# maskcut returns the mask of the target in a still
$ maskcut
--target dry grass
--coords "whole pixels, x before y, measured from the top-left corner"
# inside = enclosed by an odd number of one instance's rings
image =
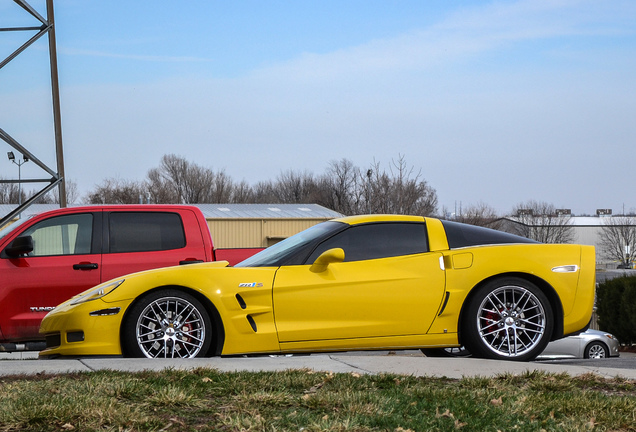
[[[106,371],[52,376],[6,377],[0,379],[0,431],[282,431],[427,431],[431,430],[494,431],[579,431],[583,430],[610,431],[636,430],[636,382],[618,379],[608,380],[592,375],[574,377],[533,372],[521,376],[503,375],[493,378],[469,378],[455,380],[388,375],[330,374],[301,371],[266,373],[222,373],[207,368],[191,371],[176,371],[129,373]]]

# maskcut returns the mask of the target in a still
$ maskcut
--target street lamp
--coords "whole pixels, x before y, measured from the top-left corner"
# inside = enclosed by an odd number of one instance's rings
[[[21,205],[21,166],[30,160],[26,157],[28,156],[23,155],[23,160],[21,161],[16,161],[15,155],[12,151],[8,151],[10,152],[7,152],[8,159],[13,163],[17,165],[19,169],[19,176],[18,181],[19,191],[18,195],[19,205]]]

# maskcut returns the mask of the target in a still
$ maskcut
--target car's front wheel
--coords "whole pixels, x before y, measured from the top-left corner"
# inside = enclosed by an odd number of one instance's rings
[[[584,358],[589,359],[594,359],[605,358],[609,357],[609,351],[607,347],[603,343],[599,342],[592,342],[586,346],[584,354]]]
[[[136,357],[161,358],[192,358],[205,355],[211,343],[213,330],[211,321],[203,305],[194,297],[186,293],[171,288],[153,292],[141,298],[133,305],[126,318],[122,328],[122,348],[125,356]]]
[[[532,360],[543,351],[551,338],[553,327],[553,315],[551,306],[545,294],[535,285],[521,278],[511,277],[493,280],[478,289],[464,313],[462,332],[462,341],[466,347],[474,356],[486,358],[523,361]]]

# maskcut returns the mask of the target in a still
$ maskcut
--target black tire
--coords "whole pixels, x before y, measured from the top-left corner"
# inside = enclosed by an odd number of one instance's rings
[[[584,358],[587,359],[593,358],[591,359],[608,358],[609,356],[609,350],[607,346],[601,342],[595,341],[587,345],[584,352]]]
[[[546,296],[537,286],[526,280],[515,277],[507,277],[490,281],[476,291],[463,314],[462,323],[462,344],[476,357],[504,360],[530,361],[540,354],[551,339],[554,323],[552,308]]]
[[[211,343],[214,329],[208,314],[202,304],[194,297],[186,293],[171,288],[153,292],[137,300],[128,313],[123,324],[121,337],[123,354],[127,357],[172,358],[191,358],[203,356],[207,353]]]
[[[459,347],[447,348],[420,348],[421,352],[428,357],[470,357],[471,353],[463,346]]]

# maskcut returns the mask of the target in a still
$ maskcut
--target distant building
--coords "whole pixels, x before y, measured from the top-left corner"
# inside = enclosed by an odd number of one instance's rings
[[[321,222],[344,216],[339,213],[316,204],[198,204],[207,220],[215,246],[219,248],[238,248],[267,247]]]

